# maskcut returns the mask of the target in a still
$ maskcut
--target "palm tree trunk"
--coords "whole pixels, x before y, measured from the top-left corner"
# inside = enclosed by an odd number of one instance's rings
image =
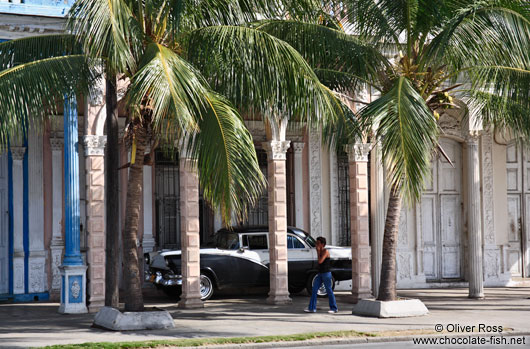
[[[119,291],[118,287],[119,275],[119,223],[118,219],[119,215],[118,167],[119,159],[118,130],[118,109],[116,83],[116,77],[114,74],[107,72],[106,87],[106,115],[107,141],[105,158],[106,220],[106,244],[105,305],[111,307],[118,308],[119,304]]]
[[[393,185],[390,192],[386,221],[385,223],[382,256],[381,278],[378,297],[377,299],[381,301],[389,301],[396,300],[396,253],[398,234],[401,206],[401,199],[398,185]]]
[[[129,176],[127,190],[127,195],[125,219],[125,225],[122,238],[123,242],[123,267],[124,283],[126,288],[125,293],[125,311],[143,311],[144,305],[143,306],[142,285],[138,257],[137,239],[139,222],[140,208],[142,195],[144,152],[148,141],[146,128],[142,125],[136,125],[135,131],[136,151],[135,162],[130,164],[129,171]]]

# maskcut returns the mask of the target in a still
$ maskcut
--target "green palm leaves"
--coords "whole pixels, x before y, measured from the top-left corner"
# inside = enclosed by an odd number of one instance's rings
[[[420,197],[423,187],[424,179],[429,171],[432,152],[437,143],[438,129],[436,120],[432,112],[409,80],[404,77],[398,77],[390,91],[369,105],[361,111],[361,120],[365,129],[375,129],[375,140],[381,142],[383,159],[388,163],[390,185],[393,187],[402,188],[406,198],[412,202],[416,198]]]
[[[57,103],[64,98],[64,94],[74,90],[88,93],[88,87],[93,78],[86,58],[72,36],[66,35],[49,35],[36,38],[24,38],[0,43],[0,146],[6,146],[9,136],[22,135],[26,132],[31,123],[39,125],[41,121],[55,111]]]

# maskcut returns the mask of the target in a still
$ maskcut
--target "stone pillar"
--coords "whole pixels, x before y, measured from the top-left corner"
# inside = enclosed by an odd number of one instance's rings
[[[371,156],[370,169],[371,173],[370,182],[370,192],[371,196],[370,209],[371,252],[372,274],[372,293],[374,297],[378,297],[382,258],[382,250],[386,210],[385,193],[385,183],[384,172],[381,155],[381,147],[375,146],[371,152]]]
[[[89,312],[97,312],[105,304],[105,262],[106,258],[105,253],[106,238],[105,233],[105,182],[104,159],[104,153],[106,141],[106,136],[91,135],[87,135],[83,138],[85,153],[86,187],[87,227],[88,247],[87,254],[88,276],[87,292]]]
[[[24,179],[23,162],[26,151],[26,148],[21,146],[13,146],[10,148],[12,156],[12,169],[13,191],[13,249],[14,253],[13,260],[13,294],[25,294],[25,276],[24,272],[25,266],[25,256],[23,239],[24,233],[23,220],[24,214],[23,210],[24,206],[23,198],[24,188]]]
[[[181,237],[181,261],[182,283],[182,293],[179,307],[184,308],[200,308],[205,306],[201,300],[200,289],[200,234],[199,211],[199,184],[195,161],[185,156],[185,154],[180,154],[179,174],[180,186]]]
[[[60,313],[86,313],[86,267],[83,263],[82,257],[80,251],[80,230],[79,175],[78,134],[78,128],[77,105],[75,96],[70,96],[65,98],[64,112],[64,149],[65,191],[65,254],[61,268],[61,304],[59,310]]]
[[[155,241],[153,237],[153,200],[153,189],[152,174],[153,168],[150,166],[144,166],[143,171],[143,236],[143,240],[142,244],[144,253],[153,251],[155,245]]]
[[[303,175],[303,165],[302,163],[303,151],[305,143],[301,142],[293,142],[294,158],[294,185],[295,207],[295,221],[296,227],[300,228],[305,230],[304,221],[304,210]]]
[[[292,302],[289,296],[288,285],[287,242],[287,204],[286,181],[286,154],[291,141],[271,141],[263,143],[263,148],[267,151],[268,165],[268,203],[269,241],[269,254],[270,290],[267,303],[272,304],[288,304]]]
[[[479,133],[471,130],[470,135],[466,140],[467,150],[467,185],[468,191],[467,200],[468,224],[469,272],[468,276],[469,280],[469,298],[484,298],[483,287],[483,266],[481,212],[481,192],[479,150],[478,141],[479,137]]]
[[[368,187],[368,171],[367,167],[370,144],[358,144],[348,146],[347,150],[349,161],[350,205],[351,227],[352,265],[352,293],[354,297],[354,303],[361,299],[371,297],[370,280],[371,282],[370,265],[369,226]]]
[[[51,251],[52,261],[51,265],[52,271],[52,282],[51,291],[57,294],[60,292],[61,284],[61,280],[60,269],[64,247],[64,241],[62,233],[63,203],[63,188],[62,184],[63,176],[63,166],[62,159],[63,139],[56,137],[54,138],[50,138],[50,142],[52,151],[52,232]]]
[[[28,293],[39,293],[47,291],[47,284],[45,276],[45,265],[46,253],[44,249],[44,209],[43,170],[43,133],[39,130],[30,130],[28,138],[28,198],[29,234],[28,278]]]

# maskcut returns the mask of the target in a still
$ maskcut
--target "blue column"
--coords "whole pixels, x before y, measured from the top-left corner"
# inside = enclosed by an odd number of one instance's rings
[[[65,96],[64,113],[64,155],[65,187],[65,254],[63,262],[64,266],[84,265],[80,251],[80,218],[79,195],[79,165],[78,142],[78,127],[77,104],[75,95]]]

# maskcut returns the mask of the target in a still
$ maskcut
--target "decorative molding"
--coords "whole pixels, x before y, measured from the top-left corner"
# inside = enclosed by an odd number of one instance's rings
[[[62,151],[63,148],[64,140],[63,138],[53,137],[51,138],[50,139],[50,143],[52,151]]]
[[[267,142],[263,142],[262,144],[263,148],[267,151],[267,155],[273,160],[286,160],[286,154],[288,149],[290,145],[290,141],[271,141]]]
[[[291,143],[294,153],[301,153],[303,150],[305,146],[305,143],[303,142],[293,142]]]
[[[494,199],[493,190],[493,171],[492,148],[492,138],[491,134],[485,132],[482,136],[482,185],[484,221],[483,223],[484,238],[486,245],[495,245],[494,220],[493,203]]]
[[[470,145],[473,144],[478,144],[479,139],[482,133],[482,131],[478,130],[470,130],[468,134],[466,135],[465,140],[466,144]]]
[[[338,167],[338,163],[336,150],[332,148],[329,153],[330,179],[330,193],[331,215],[331,241],[333,245],[337,245],[339,241],[340,236],[339,231],[340,210],[339,199],[339,190]]]
[[[314,129],[309,131],[309,161],[310,183],[309,189],[310,191],[310,231],[313,236],[317,236],[322,234],[322,199],[321,166],[321,137],[319,131]]]
[[[371,149],[371,144],[365,143],[354,143],[356,144],[352,144],[345,146],[345,151],[347,152],[349,161],[352,162],[368,162],[368,156]]]
[[[15,146],[11,146],[10,148],[13,160],[23,160],[26,152],[26,147]]]
[[[104,156],[104,152],[106,143],[106,136],[91,135],[87,135],[83,137],[83,141],[85,148],[85,156]]]

